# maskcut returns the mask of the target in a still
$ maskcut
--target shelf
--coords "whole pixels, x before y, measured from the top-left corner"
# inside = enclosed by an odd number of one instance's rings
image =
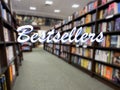
[[[59,33],[61,33],[68,32],[72,30],[72,28],[70,29],[64,30]]]
[[[71,53],[71,55],[77,56],[81,58],[88,59],[86,60],[92,61],[94,59],[83,56],[76,54]]]
[[[107,47],[95,47],[95,49],[105,50],[112,51],[119,51],[120,53],[120,48]]]
[[[80,70],[81,70],[86,73],[90,75],[93,73],[89,70],[85,68],[80,66],[80,65],[72,63],[70,64],[75,67]]]
[[[100,79],[104,79],[102,81],[105,80],[106,82],[109,82],[111,85],[108,86],[111,86],[112,85],[112,87],[114,87],[113,85],[117,86],[117,88],[119,88],[120,87],[120,85],[117,84],[112,81],[112,80],[108,80],[107,78],[104,78],[103,76],[99,75],[97,73],[94,73],[97,77],[99,77]],[[115,89],[115,90],[119,90],[119,89]],[[109,84],[107,83],[107,84]],[[106,83],[105,83],[106,84]],[[116,88],[116,87],[115,87]]]
[[[61,51],[61,52],[70,54],[70,52],[66,51]]]
[[[55,48],[55,50],[58,50],[59,52],[60,49]]]
[[[9,42],[5,42],[6,46],[15,45],[13,44],[18,44],[18,42],[10,41]]]
[[[103,32],[104,35],[120,35],[120,29],[119,31],[115,31],[109,32]]]
[[[94,21],[81,25],[77,26],[77,28],[88,26],[95,24],[95,21]]]
[[[95,13],[96,11],[96,9],[95,9],[91,10],[91,11],[84,14],[74,19],[73,21],[76,21],[82,18],[83,17],[84,17],[88,14]]]
[[[108,21],[118,17],[120,17],[120,13],[117,14],[108,16],[107,17],[102,19],[98,19],[96,22],[100,23],[101,22],[108,22]]]
[[[95,60],[95,62],[108,66],[116,68],[119,68],[120,70],[120,66],[114,65],[106,62]]]

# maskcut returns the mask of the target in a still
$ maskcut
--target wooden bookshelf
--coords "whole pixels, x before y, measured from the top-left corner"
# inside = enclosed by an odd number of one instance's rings
[[[65,23],[61,23],[61,26],[55,27],[54,29],[59,31],[62,35],[65,32],[70,32],[73,28],[74,27],[78,27],[76,28],[83,27],[91,27],[91,32],[93,32],[97,34],[97,36],[100,32],[99,33],[100,26],[99,26],[102,22],[102,24],[105,22],[107,26],[106,31],[103,31],[103,35],[104,35],[106,41],[107,36],[110,36],[110,39],[108,43],[110,43],[110,45],[108,46],[106,46],[107,45],[105,41],[105,47],[104,44],[102,47],[102,44],[99,44],[95,42],[89,45],[89,42],[88,44],[86,48],[85,48],[81,45],[78,46],[72,43],[64,43],[64,44],[60,42],[61,43],[44,43],[44,49],[49,52],[65,61],[71,65],[74,66],[79,69],[87,73],[92,77],[96,78],[102,82],[108,85],[116,90],[119,90],[120,86],[120,83],[115,82],[113,77],[116,73],[116,71],[120,71],[120,66],[113,64],[113,60],[115,52],[120,53],[120,46],[118,47],[113,47],[111,41],[112,43],[111,37],[115,35],[120,35],[120,30],[116,30],[115,32],[115,23],[117,18],[120,18],[120,12],[116,14],[114,14],[110,16],[108,11],[107,14],[108,15],[103,16],[105,15],[100,16],[100,13],[104,11],[105,13],[105,10],[108,10],[109,6],[114,3],[120,3],[120,0],[110,0],[110,1],[103,4],[102,4],[101,0],[95,0],[94,3],[97,2],[97,7],[89,11],[89,10],[86,12],[78,15],[74,14],[72,16],[72,20],[67,20],[69,21]],[[91,55],[92,58],[84,56],[83,54],[82,55],[78,55],[82,53],[80,51],[79,54],[73,53],[72,52],[72,48],[74,47],[76,51],[78,48],[85,49],[90,49],[92,50]],[[111,55],[109,59],[111,61],[105,61],[104,62],[105,58],[101,56],[102,58],[102,60],[96,60],[97,56],[96,55],[97,51],[101,51],[100,50],[107,53],[111,53],[109,54]],[[102,74],[102,70],[107,69],[105,68],[110,68],[108,69],[113,71],[111,73],[111,78],[106,76],[103,76]],[[114,21],[113,30],[111,31],[108,30],[111,28],[108,28],[111,21]],[[85,22],[86,19],[88,15],[91,15],[91,21],[86,23]],[[56,54],[54,53],[53,53],[56,48],[56,44],[58,48],[56,49],[60,52]],[[100,71],[98,75],[98,69],[97,65],[101,66]],[[87,67],[81,64],[85,64],[84,63],[88,65],[89,67],[85,68]],[[95,21],[92,17],[93,14],[95,19]],[[82,25],[81,21],[84,20],[84,22]],[[69,27],[70,23],[72,27]],[[89,5],[88,3],[85,7]],[[83,51],[84,54],[86,51]],[[119,79],[120,81],[120,77],[118,77]],[[104,73],[107,74],[107,72]],[[101,11],[102,9],[103,11]],[[66,26],[66,30],[65,28]],[[85,30],[84,28],[83,30]],[[104,68],[102,68],[103,66]],[[119,56],[120,58],[120,55]],[[107,79],[108,78],[110,79]]]
[[[0,28],[1,28],[0,33],[0,81],[3,80],[3,82],[0,82],[0,88],[2,84],[6,85],[1,89],[4,90],[12,90],[12,88],[15,82],[16,78],[19,74],[19,67],[21,64],[22,59],[23,61],[22,52],[20,46],[20,45],[17,41],[18,34],[16,30],[17,28],[17,23],[15,17],[16,17],[14,13],[11,11],[10,0],[0,0]],[[5,89],[6,88],[8,89]]]

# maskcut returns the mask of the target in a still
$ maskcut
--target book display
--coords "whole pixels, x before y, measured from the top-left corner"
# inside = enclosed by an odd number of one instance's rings
[[[20,45],[17,41],[18,32],[16,31],[17,27],[17,22],[15,18],[16,17],[14,13],[11,12],[10,1],[11,0],[0,0],[0,29],[1,27],[0,34],[0,90],[12,90],[13,85],[16,78],[19,74],[19,67],[21,64],[21,60],[23,60],[22,56],[22,52],[20,46]]]
[[[65,20],[58,25],[54,28],[55,30],[60,32],[61,33],[67,32],[67,33],[71,31],[74,27],[78,28],[82,27],[82,32],[85,33],[93,33],[98,34],[103,31],[104,39],[101,43],[97,43],[97,42],[92,43],[88,40],[87,42],[83,43],[77,43],[77,44],[73,42],[71,43],[68,42],[64,43],[45,43],[44,45],[44,49],[55,55],[72,65],[87,73],[93,77],[94,77],[113,88],[116,90],[118,90],[120,87],[120,0],[94,0],[86,5],[83,9],[73,14],[71,19]]]

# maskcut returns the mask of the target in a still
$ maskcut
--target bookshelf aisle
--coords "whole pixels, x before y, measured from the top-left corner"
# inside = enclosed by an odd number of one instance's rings
[[[94,33],[98,34],[101,32],[103,32],[104,36],[104,41],[101,43],[93,42],[95,43],[90,43],[90,41],[88,41],[85,43],[79,43],[79,45],[77,45],[74,43],[68,43],[70,42],[64,43],[64,44],[60,42],[58,43],[44,43],[44,49],[57,56],[61,58],[65,61],[76,67],[94,77],[113,88],[118,89],[120,88],[120,0],[94,0],[86,5],[83,9],[83,10],[76,12],[66,20],[62,20],[64,21],[54,27],[55,30],[61,32],[61,34],[65,32],[69,32],[71,31],[73,27],[78,27],[76,28],[82,27],[83,29],[82,33]]]
[[[17,41],[17,36],[18,34],[16,30],[17,26],[17,23],[15,18],[15,14],[11,12],[10,5],[10,0],[0,0],[0,90],[12,90],[12,87],[16,78],[19,74],[19,65],[21,65],[21,60],[23,60],[22,55],[22,53],[20,45]]]

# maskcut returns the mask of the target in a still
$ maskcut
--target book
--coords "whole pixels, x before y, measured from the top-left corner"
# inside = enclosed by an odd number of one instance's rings
[[[9,41],[10,37],[9,32],[7,28],[3,27],[4,35],[4,39],[7,43]]]
[[[7,90],[6,77],[3,73],[0,77],[0,90]]]
[[[95,56],[95,60],[99,61],[104,62],[110,63],[111,61],[111,52],[109,51],[97,50],[96,49]],[[104,56],[104,60],[103,58]]]
[[[114,24],[114,21],[112,20],[113,21],[109,21],[107,27],[108,25],[107,30],[107,31],[111,32],[114,31],[114,26],[115,28]]]
[[[114,69],[113,72],[112,81],[117,84],[120,85],[120,69]]]
[[[86,15],[85,23],[87,23],[91,22],[92,15],[91,14],[87,14],[89,15]]]
[[[117,18],[115,21],[115,31],[120,31],[120,18]]]
[[[108,15],[108,9],[104,9],[103,12],[103,18],[106,18]]]
[[[100,0],[102,1],[102,5],[106,4],[107,2],[107,0]]]
[[[96,9],[98,5],[98,0],[95,0],[94,3],[94,9]]]
[[[102,24],[102,29],[101,30],[102,32],[106,32],[107,30],[107,24],[108,23],[104,22]]]
[[[112,35],[111,37],[111,41],[110,46],[113,47],[117,47],[118,37],[117,35]]]
[[[99,15],[99,19],[102,19],[103,17],[103,12],[105,11],[101,10],[100,9]]]
[[[112,63],[115,65],[120,66],[120,53],[118,52],[112,52],[112,57],[111,55],[112,59]]]
[[[112,76],[113,70],[111,67],[106,66],[106,69],[105,78],[107,78],[108,80],[112,80]]]
[[[13,57],[14,57],[13,46],[8,46],[10,47],[6,47],[6,52],[8,64],[11,62]]]
[[[110,4],[107,10],[109,10],[107,12],[109,17],[111,15],[117,14],[117,3],[115,1],[114,3]]]
[[[93,14],[92,15],[92,20],[90,21],[95,21],[96,19],[96,13],[95,13]]]
[[[108,47],[110,47],[110,44],[111,40],[109,35],[107,35],[106,38],[105,42],[106,42],[105,46]]]

